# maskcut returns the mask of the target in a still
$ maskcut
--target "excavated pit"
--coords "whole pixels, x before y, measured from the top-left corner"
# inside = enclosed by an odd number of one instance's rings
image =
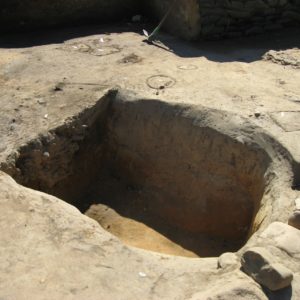
[[[111,91],[94,105],[55,128],[22,146],[9,158],[15,163],[2,167],[21,184],[56,196],[76,206],[84,213],[98,221],[105,229],[118,237],[126,244],[154,251],[183,256],[199,257],[216,256],[228,251],[236,251],[245,244],[250,235],[261,226],[267,224],[272,210],[267,204],[270,199],[274,175],[273,168],[273,159],[269,153],[274,151],[273,140],[256,127],[240,117],[224,112],[205,108],[171,104],[155,100],[136,99],[124,92]]]

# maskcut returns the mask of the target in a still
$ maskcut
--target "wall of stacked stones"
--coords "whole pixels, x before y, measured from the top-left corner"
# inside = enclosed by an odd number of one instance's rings
[[[187,39],[233,37],[244,35],[256,34],[268,30],[275,30],[288,25],[300,25],[300,0],[177,0],[170,15],[165,24],[167,30]],[[175,0],[38,0],[0,0],[0,31],[5,31],[17,29],[27,29],[66,24],[78,24],[93,21],[99,23],[122,20],[125,16],[129,18],[138,13],[154,18],[158,23]]]
[[[300,0],[198,0],[199,4],[200,26],[199,36],[217,38],[223,36],[230,37],[234,37],[242,35],[246,35],[257,34],[266,31],[279,29],[283,27],[295,24],[300,24]]]
[[[276,30],[280,28],[292,25],[300,26],[300,0],[177,0],[166,23],[166,28],[170,31],[187,39],[210,38],[216,39],[222,37],[237,37],[243,35],[257,34],[269,30]],[[153,0],[146,3],[146,11],[150,11],[152,15],[157,16],[161,18],[172,4],[173,0]]]

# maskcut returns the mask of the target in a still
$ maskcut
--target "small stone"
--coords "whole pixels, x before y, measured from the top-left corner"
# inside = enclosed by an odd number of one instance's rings
[[[144,278],[147,277],[147,274],[143,272],[140,272],[138,273],[140,277]]]
[[[15,124],[11,124],[13,125],[10,125],[9,129],[10,131],[14,131],[16,129],[16,125]]]
[[[239,261],[237,255],[233,253],[229,252],[227,253],[223,253],[218,259],[218,268],[224,269],[227,270],[232,270],[238,267],[239,267]]]
[[[254,115],[257,119],[258,118],[261,116],[261,113],[259,112],[255,112]]]
[[[39,99],[37,100],[38,104],[42,104],[40,105],[46,104],[46,101],[43,99]]]
[[[293,227],[300,230],[300,211],[298,208],[297,211],[296,209],[290,217],[289,216],[288,224]]]
[[[295,205],[297,210],[300,210],[300,198],[297,198],[295,201]]]
[[[58,83],[57,83],[53,89],[53,91],[58,92],[58,91],[62,91],[63,89],[64,83],[60,83],[62,82]]]
[[[50,156],[49,152],[45,152],[44,151],[43,156],[49,158]]]
[[[264,248],[260,247],[253,247],[253,248],[246,250],[243,255],[241,261],[244,272],[250,276],[256,281],[262,285],[273,291],[279,290],[288,286],[291,284],[293,277],[293,273],[288,269],[284,266],[278,263],[274,262],[274,258],[270,252]]]

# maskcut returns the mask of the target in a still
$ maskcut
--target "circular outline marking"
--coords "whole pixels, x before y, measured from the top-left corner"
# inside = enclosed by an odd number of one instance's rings
[[[163,88],[164,89],[173,87],[176,83],[176,80],[173,78],[169,76],[165,75],[153,75],[149,77],[148,77],[146,81],[146,82],[148,86],[149,87],[156,90],[159,90]],[[168,85],[166,85],[162,84],[161,86],[157,87],[152,83],[151,84],[151,79],[153,79],[154,78],[163,78],[168,79],[171,83]]]

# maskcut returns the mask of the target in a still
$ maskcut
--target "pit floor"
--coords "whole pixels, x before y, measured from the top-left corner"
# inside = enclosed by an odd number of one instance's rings
[[[190,257],[211,257],[218,256],[225,252],[235,252],[243,245],[243,241],[237,240],[233,241],[197,233],[190,232],[181,228],[173,226],[151,211],[151,197],[147,192],[133,186],[129,186],[120,180],[115,178],[106,178],[102,177],[94,186],[87,198],[82,200],[90,206],[84,214],[94,219],[106,230],[116,236],[127,245],[166,254]]]

